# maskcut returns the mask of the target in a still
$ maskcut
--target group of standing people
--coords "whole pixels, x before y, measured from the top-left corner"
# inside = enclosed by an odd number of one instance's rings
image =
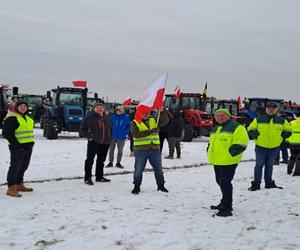
[[[259,191],[264,170],[265,189],[282,188],[277,186],[272,177],[275,160],[282,141],[286,142],[291,151],[291,156],[288,162],[287,169],[288,174],[300,175],[300,117],[290,122],[278,115],[278,106],[274,103],[268,103],[266,107],[266,115],[260,115],[252,121],[247,130],[244,126],[231,120],[231,115],[228,109],[219,109],[215,111],[214,116],[216,124],[212,130],[207,148],[208,162],[214,166],[215,178],[221,190],[222,194],[221,202],[217,205],[210,206],[212,210],[219,210],[215,215],[224,217],[232,216],[233,189],[232,183],[237,167],[248,144],[249,137],[255,141],[255,149],[256,161],[254,169],[254,178],[248,191]],[[183,125],[180,113],[171,114],[161,108],[158,121],[151,116],[150,111],[144,114],[141,121],[132,120],[125,114],[123,106],[118,106],[115,113],[110,117],[105,114],[105,108],[103,103],[99,102],[94,105],[92,110],[86,117],[81,125],[80,134],[88,139],[87,150],[87,155],[84,165],[84,182],[89,185],[93,185],[92,176],[92,168],[95,156],[97,156],[95,172],[95,182],[110,182],[110,180],[104,177],[104,162],[109,151],[109,163],[106,167],[112,167],[114,160],[114,149],[118,148],[116,167],[123,168],[121,162],[126,138],[130,132],[133,139],[134,155],[135,159],[133,181],[134,187],[131,194],[140,194],[143,172],[148,160],[153,168],[158,191],[167,192],[162,165],[162,159],[161,155],[162,147],[161,138],[159,133],[161,128],[166,128],[169,145],[169,155],[164,158],[173,159],[176,147],[177,158],[181,158],[180,141]],[[25,186],[23,181],[25,172],[29,164],[34,144],[34,137],[33,133],[34,121],[27,115],[28,105],[25,101],[16,101],[14,111],[10,111],[4,121],[3,136],[7,139],[11,156],[10,165],[7,176],[7,196],[20,197],[20,192],[30,192],[34,189]]]
[[[235,173],[238,164],[242,158],[242,152],[246,149],[249,138],[255,140],[255,151],[256,161],[254,169],[254,178],[248,190],[253,191],[260,190],[262,177],[264,172],[265,189],[277,188],[282,189],[282,187],[276,185],[273,179],[273,167],[281,145],[284,141],[291,150],[291,156],[287,163],[287,173],[291,174],[295,166],[294,176],[300,176],[300,118],[290,122],[286,119],[278,115],[278,107],[275,103],[269,102],[266,106],[265,114],[258,115],[248,127],[248,131],[242,125],[231,120],[229,111],[225,109],[216,110],[214,116],[216,121],[216,125],[211,132],[208,148],[208,160],[214,167],[216,181],[220,188],[222,193],[222,198],[220,204],[211,206],[211,210],[219,210],[215,215],[225,217],[232,216],[232,192],[233,188],[231,183]]]

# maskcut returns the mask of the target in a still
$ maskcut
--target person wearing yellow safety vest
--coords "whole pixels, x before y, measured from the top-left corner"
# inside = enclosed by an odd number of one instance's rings
[[[6,194],[10,196],[17,197],[21,197],[21,194],[18,192],[30,192],[34,190],[24,186],[23,181],[24,175],[29,165],[31,157],[33,147],[34,143],[34,133],[33,135],[34,122],[27,114],[28,108],[28,104],[24,101],[20,100],[15,103],[15,112],[9,112],[4,121],[2,134],[4,138],[6,138],[9,144],[9,148],[11,156],[10,166],[8,171],[7,178],[8,189]]]
[[[248,128],[248,133],[250,138],[254,139],[256,146],[255,148],[256,162],[254,170],[254,181],[251,182],[251,187],[248,188],[249,191],[255,191],[260,189],[260,185],[262,177],[262,170],[264,166],[264,172],[265,188],[269,189],[272,188],[283,188],[277,186],[272,178],[274,161],[278,152],[278,149],[282,142],[291,135],[291,129],[290,125],[288,121],[282,117],[278,116],[278,107],[276,103],[270,102],[266,105],[266,115],[261,115],[254,119]]]
[[[210,207],[213,210],[219,210],[215,215],[223,217],[232,216],[232,191],[233,193],[232,181],[237,167],[242,158],[242,153],[246,150],[249,140],[247,132],[244,126],[231,120],[231,115],[228,109],[219,109],[215,111],[214,116],[217,124],[213,128],[210,135],[210,138],[207,150],[208,158],[208,162],[214,166],[215,175],[216,181],[220,188],[222,193],[221,203]]]
[[[134,119],[131,124],[131,132],[133,137],[134,145],[134,155],[135,159],[134,170],[134,182],[133,180],[134,188],[131,194],[139,194],[141,190],[140,186],[142,182],[143,173],[148,159],[153,168],[157,185],[157,191],[168,192],[164,185],[165,182],[162,167],[162,161],[160,149],[159,127],[166,125],[170,121],[166,111],[161,111],[159,120],[158,125],[154,118],[150,116],[149,112],[144,114],[142,117],[142,122],[140,123]]]
[[[288,162],[287,171],[288,174],[291,174],[293,171],[295,163],[297,163],[296,164],[293,176],[300,176],[300,117],[299,117],[292,121],[291,122],[292,135],[287,139],[288,147],[290,148],[291,154],[290,158]]]

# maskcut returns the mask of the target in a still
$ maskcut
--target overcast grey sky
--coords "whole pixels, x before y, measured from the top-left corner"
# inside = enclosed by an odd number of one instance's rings
[[[163,72],[170,72],[166,91],[171,93],[181,80],[181,91],[202,91],[206,81],[208,85],[208,96],[227,97],[243,96],[278,97],[300,101],[300,54],[299,50],[300,40],[300,0],[211,0],[158,0],[54,0],[50,1],[28,0],[24,1],[0,0],[0,82],[7,82],[20,86],[20,91],[30,93],[42,93],[58,85],[70,85],[73,80],[83,79],[88,81],[90,90],[99,92],[100,96],[108,96],[110,100],[120,101],[129,95],[137,99]]]

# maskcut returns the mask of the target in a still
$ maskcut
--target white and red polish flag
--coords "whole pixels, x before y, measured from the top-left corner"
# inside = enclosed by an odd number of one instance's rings
[[[139,101],[139,103],[136,109],[135,118],[139,123],[141,123],[143,114],[150,112],[156,109],[160,109],[163,105],[163,100],[168,74],[169,73],[165,73],[158,79],[144,92]]]
[[[123,105],[130,105],[132,101],[131,97],[127,97],[123,102]]]
[[[175,91],[175,95],[176,99],[180,99],[181,92],[180,87],[180,85],[177,85],[174,91]]]

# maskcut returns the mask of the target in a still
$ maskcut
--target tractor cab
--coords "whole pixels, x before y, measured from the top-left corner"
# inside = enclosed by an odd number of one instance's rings
[[[186,134],[190,134],[182,140],[191,141],[193,137],[202,136],[209,136],[210,131],[213,125],[213,121],[212,117],[208,112],[204,111],[205,107],[202,95],[198,93],[181,93],[180,98],[176,98],[175,94],[168,94],[165,96],[164,107],[172,113],[177,112],[181,112],[185,123],[185,127],[184,130]]]
[[[80,127],[81,123],[85,116],[87,104],[87,88],[56,87],[58,88],[52,90],[52,94],[49,90],[47,93],[47,102],[43,120],[44,135],[48,139],[57,139],[57,134],[62,131],[75,132],[79,132]]]

